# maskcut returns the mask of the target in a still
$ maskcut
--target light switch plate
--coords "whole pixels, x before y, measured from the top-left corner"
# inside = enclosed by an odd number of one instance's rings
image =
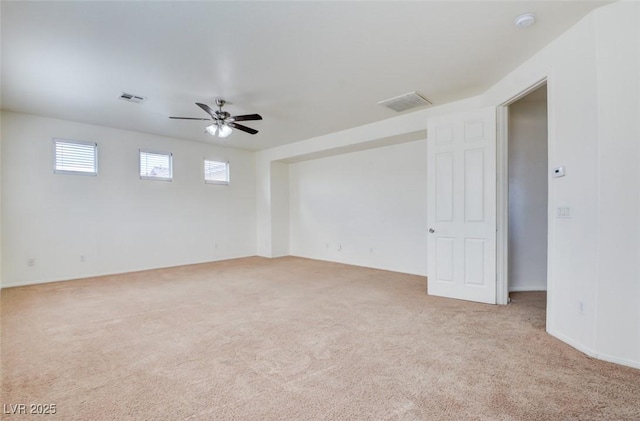
[[[556,208],[556,217],[559,218],[571,218],[571,208],[568,206],[562,206]]]

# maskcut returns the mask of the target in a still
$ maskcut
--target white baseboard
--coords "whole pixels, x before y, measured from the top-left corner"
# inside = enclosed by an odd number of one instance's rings
[[[303,258],[313,260],[342,264],[373,269],[394,272],[425,277],[428,274],[415,271],[381,265],[369,264],[361,262],[355,262],[347,258],[337,259],[325,256],[320,257],[316,256],[307,255],[300,253],[293,253],[288,256]]]
[[[509,287],[509,292],[522,292],[541,291],[547,291],[547,290],[546,286],[535,285],[525,286],[527,285],[523,286],[519,286]]]
[[[613,356],[606,354],[599,353],[594,350],[575,341],[562,334],[549,329],[546,331],[551,335],[589,356],[596,359],[621,365],[630,367],[640,369],[640,361],[636,361]]]
[[[67,278],[53,278],[10,283],[5,283],[0,285],[0,289],[43,284],[70,281],[98,277],[119,275],[129,273],[141,272],[151,270],[166,269],[170,268],[216,262],[256,256],[257,255],[240,255],[238,256],[232,256],[209,261],[194,262],[164,267],[155,267],[135,269],[125,271],[107,272],[100,272],[83,275],[79,277]]]

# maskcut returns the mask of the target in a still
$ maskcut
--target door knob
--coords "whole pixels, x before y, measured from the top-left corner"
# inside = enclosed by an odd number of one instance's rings
[[[430,233],[434,233],[435,231],[433,228],[429,228],[428,232]]]

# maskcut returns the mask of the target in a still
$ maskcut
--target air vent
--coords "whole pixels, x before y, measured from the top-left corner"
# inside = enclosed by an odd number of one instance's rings
[[[119,99],[124,100],[129,102],[140,103],[144,102],[147,98],[145,97],[135,95],[123,92],[119,97]]]
[[[414,91],[406,94],[382,101],[378,102],[378,104],[389,108],[397,112],[402,112],[411,109],[431,105],[431,102],[426,99]]]

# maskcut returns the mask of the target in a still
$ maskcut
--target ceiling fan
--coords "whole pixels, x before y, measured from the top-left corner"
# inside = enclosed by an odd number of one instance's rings
[[[216,98],[215,102],[219,110],[215,110],[206,104],[196,103],[197,107],[198,106],[211,116],[211,118],[170,117],[170,119],[201,120],[210,120],[214,121],[211,125],[207,126],[205,130],[212,135],[216,136],[216,132],[220,138],[225,138],[231,134],[233,129],[237,129],[253,135],[259,132],[258,131],[249,127],[237,123],[235,122],[241,121],[262,120],[262,117],[258,114],[252,114],[232,116],[227,112],[222,110],[222,108],[226,102],[223,98]]]

